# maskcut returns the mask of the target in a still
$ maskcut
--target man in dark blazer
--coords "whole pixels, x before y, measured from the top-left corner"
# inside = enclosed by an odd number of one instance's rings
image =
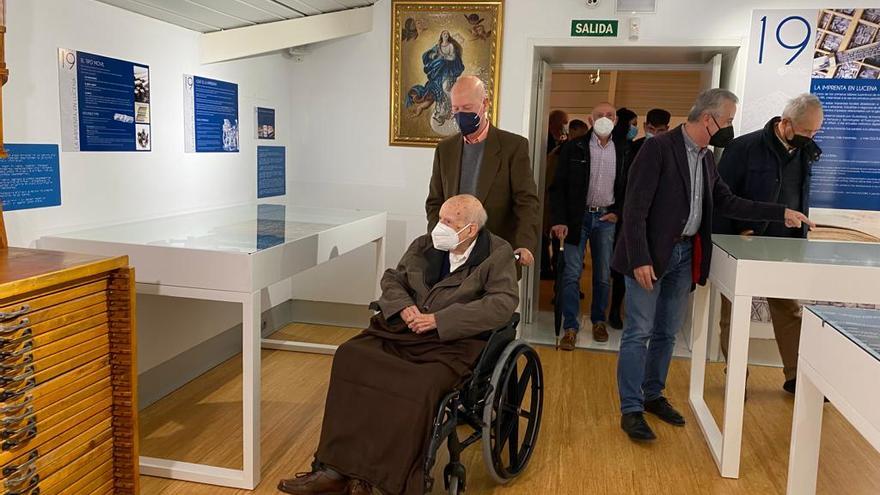
[[[633,440],[652,440],[656,437],[642,414],[646,411],[673,425],[683,426],[685,421],[662,394],[664,390],[677,332],[683,321],[688,295],[695,283],[706,284],[711,259],[713,207],[722,215],[743,220],[783,222],[790,228],[799,228],[804,224],[813,225],[803,214],[779,204],[756,202],[736,197],[719,177],[712,153],[707,146],[726,147],[733,138],[733,124],[738,99],[732,92],[722,89],[710,89],[699,95],[688,117],[688,122],[674,130],[645,142],[630,171],[624,208],[623,233],[615,251],[614,268],[626,276],[626,316],[619,357],[617,374],[622,417],[620,426]]]
[[[449,198],[461,194],[471,194],[481,201],[489,216],[487,229],[507,241],[520,256],[520,264],[531,265],[539,246],[540,206],[530,162],[528,140],[518,135],[498,129],[490,124],[487,114],[489,102],[483,82],[475,76],[461,76],[453,87],[451,93],[452,108],[461,132],[440,142],[436,149],[426,208],[429,233],[439,221],[440,206]]]
[[[779,202],[791,209],[808,213],[812,163],[818,159],[821,151],[812,139],[821,129],[823,118],[822,104],[815,95],[804,94],[790,100],[780,117],[774,117],[761,129],[737,138],[726,148],[719,165],[719,174],[734,194],[750,200]],[[797,364],[801,322],[801,308],[796,300],[770,298],[768,302],[776,341],[782,360],[785,379],[783,389],[794,395],[796,386]],[[807,228],[790,229],[781,224],[762,222],[746,222],[725,218],[716,214],[714,221],[714,233],[796,238],[807,238]],[[730,327],[731,303],[722,296],[720,325],[721,329],[721,348],[726,359]]]
[[[656,108],[648,111],[644,125],[645,136],[630,143],[628,152],[626,153],[623,176],[627,177],[632,163],[646,140],[668,131],[671,115],[668,111]],[[612,328],[623,329],[622,306],[625,294],[625,279],[624,275],[612,269],[612,282],[611,303],[609,311],[609,324]],[[618,221],[615,244],[618,240],[622,227],[622,221]]]
[[[564,332],[560,347],[564,350],[574,350],[580,326],[580,284],[586,248],[589,243],[592,260],[592,293],[591,316],[593,339],[598,342],[607,342],[606,311],[610,294],[610,266],[616,224],[619,214],[626,180],[622,171],[626,149],[625,136],[618,140],[613,140],[612,133],[617,117],[615,107],[609,103],[601,103],[593,109],[589,118],[593,127],[587,134],[564,145],[559,156],[554,182],[550,192],[552,235],[565,241],[565,266],[561,293],[556,303],[561,304]]]

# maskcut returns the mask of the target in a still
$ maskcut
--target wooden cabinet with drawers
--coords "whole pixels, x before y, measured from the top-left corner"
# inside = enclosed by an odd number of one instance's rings
[[[105,258],[76,254],[13,248],[0,248],[0,495],[62,495],[99,494],[138,495],[138,453],[134,311],[134,275],[126,257]]]

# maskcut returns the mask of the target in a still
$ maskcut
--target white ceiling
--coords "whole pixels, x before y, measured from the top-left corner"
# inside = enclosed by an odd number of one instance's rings
[[[98,0],[98,1],[186,28],[204,33],[278,21],[362,7],[374,4],[378,0]]]

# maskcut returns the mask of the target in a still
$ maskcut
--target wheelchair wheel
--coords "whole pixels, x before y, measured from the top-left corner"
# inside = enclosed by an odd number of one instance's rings
[[[506,347],[496,365],[491,378],[491,390],[486,400],[483,415],[482,443],[484,461],[493,479],[499,483],[506,483],[525,469],[534,450],[540,427],[543,404],[543,373],[538,353],[523,340],[515,340]]]

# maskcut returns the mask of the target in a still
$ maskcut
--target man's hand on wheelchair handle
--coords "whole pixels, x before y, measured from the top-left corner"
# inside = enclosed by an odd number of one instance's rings
[[[420,334],[426,333],[437,328],[436,319],[434,314],[420,314],[412,321],[414,322],[408,324],[409,328],[415,333]]]
[[[534,262],[534,257],[532,253],[528,249],[524,248],[519,248],[514,251],[514,255],[519,255],[518,262],[522,265],[527,266],[531,266]]]

